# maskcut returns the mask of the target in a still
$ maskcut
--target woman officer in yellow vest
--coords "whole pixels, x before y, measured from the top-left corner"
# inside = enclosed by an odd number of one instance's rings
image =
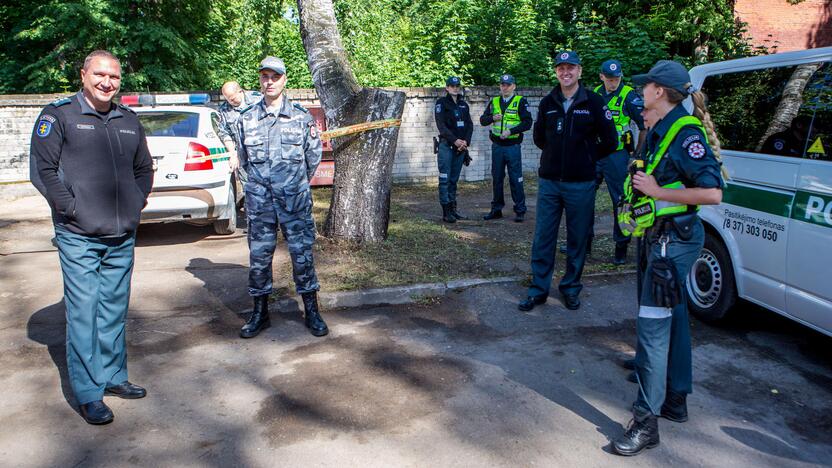
[[[612,442],[615,452],[622,455],[634,455],[659,445],[658,416],[679,423],[687,420],[686,395],[692,391],[691,347],[686,299],[685,279],[704,243],[704,228],[697,214],[698,205],[721,203],[723,182],[720,170],[718,141],[701,92],[693,90],[687,70],[680,63],[664,60],[658,62],[647,74],[633,76],[633,83],[643,87],[645,124],[651,129],[646,138],[646,159],[639,170],[625,182],[624,202],[619,219],[626,234],[645,237],[647,261],[637,322],[638,346],[636,356],[636,367],[639,389],[633,408],[633,421],[624,434]],[[690,95],[694,106],[694,116],[689,115],[681,103]]]

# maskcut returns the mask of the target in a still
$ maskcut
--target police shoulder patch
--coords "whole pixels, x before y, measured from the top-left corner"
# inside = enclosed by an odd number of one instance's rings
[[[443,108],[441,103],[437,102],[435,106],[435,113],[441,113]]]
[[[295,103],[293,103],[293,107],[298,110],[305,113],[306,113],[310,112],[305,108],[299,104]]]
[[[37,136],[43,138],[47,137],[50,133],[52,128],[53,121],[43,118],[47,116],[47,115],[42,116],[37,125],[35,132]],[[52,117],[51,115],[47,117]]]
[[[693,142],[701,141],[701,136],[697,133],[698,134],[693,134],[685,138],[682,143],[682,147],[683,149],[687,149]]]
[[[612,120],[612,112],[608,109],[606,109],[605,112],[605,118],[608,120]]]
[[[51,105],[56,106],[54,107],[59,107],[63,105],[69,104],[72,100],[68,97],[63,97],[65,98],[60,98],[52,102]]]
[[[687,148],[688,155],[693,159],[700,159],[705,156],[706,152],[705,146],[699,141],[691,142]]]
[[[785,141],[780,139],[778,139],[774,141],[774,148],[779,151],[783,149],[785,145]]]

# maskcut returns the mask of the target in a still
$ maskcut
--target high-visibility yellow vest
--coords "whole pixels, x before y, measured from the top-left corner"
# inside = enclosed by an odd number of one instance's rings
[[[519,107],[522,96],[515,95],[509,103],[505,111],[502,112],[500,106],[501,100],[501,96],[497,96],[492,99],[492,116],[502,114],[502,120],[498,122],[495,121],[492,126],[491,133],[496,136],[500,136],[504,130],[513,128],[521,124],[521,120],[519,113]],[[521,136],[518,134],[512,134],[506,139],[517,139]]]
[[[661,200],[656,200],[648,196],[642,196],[635,200],[630,175],[625,178],[623,200],[625,209],[620,210],[618,217],[619,226],[625,235],[637,237],[643,236],[646,230],[654,225],[657,217],[681,214],[699,209],[698,205],[689,205]],[[693,126],[701,131],[707,144],[707,134],[700,120],[692,116],[683,116],[673,123],[656,148],[654,152],[648,155],[648,162],[645,173],[651,175],[656,168],[681,129],[687,126]],[[676,189],[685,189],[684,185],[680,180],[662,186],[663,188]]]
[[[622,85],[616,94],[612,97],[607,105],[608,108],[611,112],[615,126],[619,136],[619,145],[618,143],[617,151],[624,149],[624,142],[622,139],[625,129],[629,127],[632,118],[623,111],[626,99],[630,92],[634,91],[633,88],[626,85]],[[595,88],[594,92],[598,93],[604,86],[600,85]]]

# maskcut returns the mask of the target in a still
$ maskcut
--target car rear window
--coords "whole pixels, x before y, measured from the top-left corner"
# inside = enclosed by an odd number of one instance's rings
[[[188,137],[192,138],[197,136],[198,128],[199,114],[190,112],[181,112],[160,111],[156,112],[142,112],[138,114],[139,119],[145,130],[146,136],[165,137]]]

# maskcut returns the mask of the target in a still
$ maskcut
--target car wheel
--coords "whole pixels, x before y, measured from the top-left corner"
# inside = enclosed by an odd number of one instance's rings
[[[726,247],[718,237],[711,233],[706,233],[704,245],[699,256],[690,269],[686,283],[688,295],[688,305],[691,312],[700,319],[707,322],[715,322],[724,318],[737,299],[736,286],[732,263]]]
[[[233,184],[230,184],[230,187],[228,191],[228,195],[227,206],[230,207],[230,219],[219,219],[213,222],[213,226],[215,233],[219,235],[230,235],[236,233],[237,215],[237,210],[235,196],[235,189]]]

